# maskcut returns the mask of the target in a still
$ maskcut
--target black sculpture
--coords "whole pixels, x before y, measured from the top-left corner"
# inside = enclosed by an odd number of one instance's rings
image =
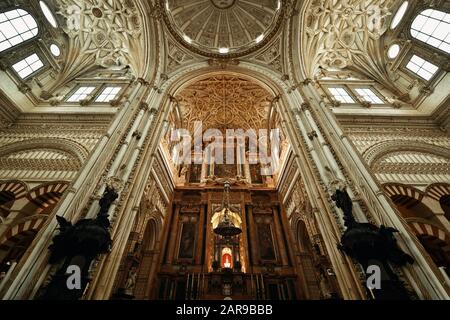
[[[112,189],[108,186],[107,186],[104,192],[102,197],[99,201],[100,209],[98,216],[100,216],[107,217],[109,209],[113,202],[118,198],[118,194]]]
[[[361,264],[365,271],[371,265],[377,265],[383,273],[381,287],[381,289],[373,291],[376,299],[409,299],[409,295],[401,282],[393,271],[389,263],[399,266],[414,262],[413,258],[399,248],[393,234],[399,231],[390,227],[386,227],[382,225],[379,227],[369,223],[357,223],[353,216],[351,199],[345,189],[341,190],[338,189],[332,197],[336,204],[344,213],[344,221],[347,228],[341,238],[341,242],[337,247]]]
[[[102,197],[99,202],[100,207],[100,211],[95,219],[83,219],[79,221],[74,225],[62,217],[56,216],[59,226],[59,234],[54,237],[52,245],[48,248],[52,251],[48,263],[53,264],[63,263],[62,265],[38,299],[53,300],[73,300],[81,298],[88,281],[89,270],[91,263],[97,255],[108,252],[112,242],[109,231],[110,223],[108,217],[108,211],[113,202],[117,199],[118,195],[116,191],[107,187]],[[67,273],[69,266],[77,266],[81,272],[81,288],[77,289],[70,289],[67,284],[67,281],[71,275]]]
[[[351,199],[346,191],[342,191],[338,188],[333,196],[332,194],[332,200],[336,202],[337,207],[341,209],[343,211],[344,215],[344,223],[347,228],[349,228],[355,224],[355,220],[352,212],[353,204]]]

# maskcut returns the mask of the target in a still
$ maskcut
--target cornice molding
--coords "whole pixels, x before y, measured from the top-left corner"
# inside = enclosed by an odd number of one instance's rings
[[[446,100],[441,103],[435,110],[431,116],[435,122],[441,129],[447,131],[445,132],[450,132],[450,96],[448,96]]]
[[[50,126],[67,124],[68,125],[84,125],[82,126],[90,125],[107,126],[115,116],[114,114],[95,114],[75,113],[71,114],[51,113],[25,113],[16,119],[16,124],[21,126],[32,125],[39,125],[46,124]]]
[[[336,114],[336,116],[339,121],[344,127],[357,126],[361,126],[366,124],[372,126],[379,126],[386,127],[390,126],[395,127],[406,127],[404,126],[413,127],[432,127],[436,128],[436,124],[432,118],[428,116],[414,116],[398,115],[394,116],[390,115],[356,115],[358,116],[347,114]]]
[[[2,124],[7,124],[14,123],[20,115],[21,113],[20,109],[6,96],[2,90],[0,90],[0,127],[2,127]]]

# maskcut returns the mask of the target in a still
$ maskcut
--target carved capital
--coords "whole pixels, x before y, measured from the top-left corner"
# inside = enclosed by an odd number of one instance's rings
[[[392,107],[396,109],[400,109],[402,105],[402,104],[398,102],[394,102],[393,104],[392,102]]]
[[[119,192],[124,188],[125,184],[122,180],[122,179],[118,177],[112,176],[113,177],[108,177],[105,179],[104,180],[104,184],[105,182],[106,186],[118,193]]]
[[[149,105],[145,102],[141,102],[139,106],[140,109],[146,111],[150,109]]]
[[[46,91],[42,91],[40,95],[40,98],[44,100],[51,100],[49,99],[53,98],[53,96],[50,92]]]
[[[31,92],[31,89],[27,84],[23,83],[22,83],[17,86],[19,91],[24,94],[27,94],[25,93]]]
[[[331,101],[331,106],[334,107],[339,107],[341,106],[341,102],[333,99]]]
[[[276,103],[280,100],[280,95],[278,95],[272,99],[271,104],[272,105]]]
[[[120,105],[120,100],[116,99],[114,100],[112,100],[109,102],[110,106],[115,107],[121,106]]]
[[[312,131],[308,133],[308,137],[310,140],[314,140],[313,139],[318,137],[318,135],[316,131],[314,130],[312,130]]]
[[[149,82],[144,79],[140,77],[141,78],[137,78],[136,82],[140,84],[145,86],[149,86],[150,84]]]
[[[361,105],[366,108],[371,108],[372,104],[371,103],[367,101],[363,101],[362,103],[361,101]]]
[[[311,106],[308,102],[303,102],[300,107],[300,109],[301,111],[310,110]]]
[[[434,90],[432,87],[428,86],[425,86],[421,88],[420,91],[421,94],[428,96],[432,94],[433,94]]]
[[[54,98],[49,101],[51,106],[57,106],[61,104],[61,101],[59,99],[55,98]]]
[[[85,106],[89,105],[90,99],[83,99],[85,100],[81,100],[79,103],[81,106]]]
[[[167,81],[169,78],[169,76],[167,74],[163,73],[160,75],[160,79],[163,81]]]
[[[7,69],[7,65],[1,58],[0,61],[0,70],[2,71],[6,71]]]
[[[303,82],[302,80],[302,85],[305,86],[309,85],[309,84],[313,83],[313,80],[309,78],[306,78]]]

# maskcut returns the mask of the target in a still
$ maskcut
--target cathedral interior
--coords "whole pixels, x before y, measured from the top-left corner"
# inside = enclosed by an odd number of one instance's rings
[[[450,300],[450,0],[0,0],[0,298],[4,300],[420,300]]]

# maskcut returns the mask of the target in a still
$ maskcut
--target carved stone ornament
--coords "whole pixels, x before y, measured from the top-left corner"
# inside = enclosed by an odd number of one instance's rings
[[[111,189],[118,193],[119,192],[124,188],[124,183],[120,178],[113,176],[105,179],[105,184]]]
[[[225,75],[212,76],[198,81],[188,86],[178,93],[175,99],[179,104],[181,110],[183,121],[186,127],[190,132],[194,132],[194,126],[196,121],[201,121],[204,130],[211,128],[218,129],[260,129],[265,128],[268,115],[267,105],[273,100],[273,96],[258,84],[245,78],[232,75],[224,74]]]

